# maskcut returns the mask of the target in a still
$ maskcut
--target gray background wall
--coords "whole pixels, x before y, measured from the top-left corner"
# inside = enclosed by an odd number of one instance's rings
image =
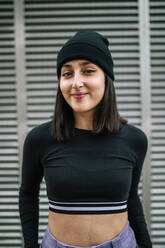
[[[18,209],[18,193],[22,155],[22,148],[25,136],[31,128],[50,119],[53,111],[57,86],[56,67],[56,58],[57,52],[67,39],[79,30],[95,30],[106,36],[109,40],[115,67],[116,78],[115,83],[119,110],[122,116],[126,117],[130,123],[143,129],[148,138],[149,146],[144,165],[139,190],[152,240],[155,248],[165,248],[165,131],[165,28],[165,1],[144,0],[106,1],[84,1],[28,0],[0,0],[0,247],[23,247],[21,230]],[[43,180],[40,196],[40,241],[47,223],[48,207],[44,181]]]

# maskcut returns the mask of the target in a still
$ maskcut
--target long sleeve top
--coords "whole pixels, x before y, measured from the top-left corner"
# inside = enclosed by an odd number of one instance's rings
[[[44,176],[45,180],[50,211],[67,214],[104,214],[119,213],[128,211],[128,218],[135,235],[139,247],[147,248],[151,248],[152,244],[149,236],[142,206],[138,193],[138,186],[144,161],[148,146],[147,138],[144,132],[140,129],[127,123],[118,132],[110,133],[95,134],[88,130],[75,128],[75,133],[71,139],[66,141],[57,141],[51,135],[51,122],[49,121],[34,128],[27,134],[24,144],[22,170],[22,179],[19,194],[19,208],[22,228],[25,244],[25,248],[32,248],[39,247],[38,240],[39,199],[40,184]]]

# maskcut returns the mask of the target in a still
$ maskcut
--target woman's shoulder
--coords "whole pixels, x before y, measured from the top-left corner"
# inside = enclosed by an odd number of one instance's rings
[[[39,132],[40,133],[41,131],[41,133],[46,131],[50,131],[51,126],[51,122],[53,122],[49,120],[49,121],[44,122],[34,127],[31,131],[34,130],[32,131]]]
[[[26,140],[29,140],[33,142],[41,141],[42,139],[44,140],[45,138],[50,136],[51,132],[51,121],[47,121],[47,122],[42,123],[36,126],[31,128],[29,132],[27,133]]]
[[[125,123],[123,126],[123,127],[126,133],[127,131],[128,133],[132,134],[130,133],[134,134],[144,136],[146,135],[144,131],[143,132],[142,128],[139,127],[129,123]]]
[[[131,145],[135,144],[133,145],[140,147],[138,146],[143,146],[143,147],[148,145],[148,141],[146,133],[142,130],[143,129],[139,127],[129,123],[127,123],[123,126],[122,131],[124,134],[124,135],[131,144]]]

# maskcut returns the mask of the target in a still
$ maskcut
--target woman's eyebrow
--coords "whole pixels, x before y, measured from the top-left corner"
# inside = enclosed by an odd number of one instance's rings
[[[67,67],[65,68],[71,67],[72,67],[72,66],[68,64],[65,64],[61,67]]]
[[[92,64],[92,62],[88,61],[83,62],[79,63],[79,65],[85,65]]]

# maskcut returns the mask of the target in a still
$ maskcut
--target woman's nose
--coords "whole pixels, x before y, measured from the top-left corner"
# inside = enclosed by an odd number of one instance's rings
[[[81,76],[79,75],[75,75],[73,79],[72,87],[74,88],[78,88],[83,86],[83,81]]]

